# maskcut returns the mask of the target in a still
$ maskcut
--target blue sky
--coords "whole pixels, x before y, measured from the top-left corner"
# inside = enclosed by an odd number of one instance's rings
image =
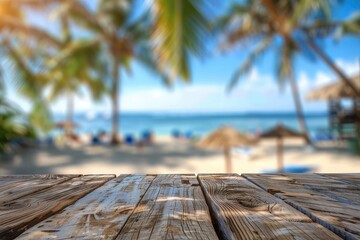
[[[166,88],[158,77],[144,69],[137,63],[133,63],[133,74],[129,76],[123,72],[122,77],[121,96],[120,105],[122,111],[159,112],[253,112],[268,111],[285,112],[294,111],[293,99],[288,85],[281,91],[278,86],[274,74],[274,54],[270,53],[258,62],[249,75],[243,78],[231,93],[226,93],[225,88],[229,81],[232,74],[240,63],[244,60],[248,53],[247,46],[242,46],[225,54],[219,54],[213,49],[213,55],[201,60],[191,59],[192,75],[192,82],[188,84],[177,82],[173,88]],[[311,89],[336,80],[335,74],[318,59],[314,61],[302,58],[298,58],[295,66],[297,79],[306,112],[326,111],[326,102],[308,102],[303,98]],[[346,37],[338,41],[330,39],[320,42],[329,56],[348,74],[355,74],[360,72],[360,38]],[[110,112],[110,103],[107,98],[98,103],[92,103],[86,91],[83,95],[76,97],[75,109],[79,112],[89,111],[102,112]],[[360,11],[360,1],[354,0],[346,0],[341,7],[335,9],[335,18],[342,19]],[[10,98],[27,110],[30,106],[10,88],[8,92]],[[64,113],[66,104],[63,99],[52,104],[52,109],[56,112]],[[33,15],[31,21],[37,24],[49,29],[47,23],[51,21]]]

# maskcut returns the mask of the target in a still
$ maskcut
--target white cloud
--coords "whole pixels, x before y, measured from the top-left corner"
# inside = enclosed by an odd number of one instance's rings
[[[141,90],[137,90],[124,94],[121,102],[123,110],[134,111],[148,110],[153,111],[185,111],[189,109],[195,109],[197,110],[205,108],[211,99],[220,99],[224,94],[224,87],[216,85],[190,85],[176,89],[156,88],[152,88]]]
[[[261,72],[256,68],[250,71],[249,75],[240,80],[238,84],[229,95],[225,90],[227,81],[220,81],[209,84],[196,84],[181,86],[171,89],[155,87],[150,87],[126,91],[122,95],[120,101],[121,105],[120,107],[121,111],[161,111],[184,112],[223,112],[246,111],[289,111],[294,110],[293,100],[289,86],[286,85],[284,91],[280,91],[278,84],[272,76]],[[300,93],[303,99],[309,91],[315,88],[329,83],[337,79],[334,73],[329,70],[327,72],[323,71],[319,71],[314,74],[310,74],[305,72],[300,72],[297,79]],[[111,109],[110,99],[107,96],[102,103],[94,103],[86,92],[83,97],[75,97],[75,111],[87,112],[88,111],[109,113]],[[357,61],[349,62],[337,59],[336,63],[349,74],[356,72],[358,66]],[[66,102],[64,98],[52,104],[52,109],[56,112],[64,113],[66,108]],[[305,111],[320,109],[317,104],[304,101],[304,107]],[[18,100],[18,97],[13,93],[8,97]],[[20,100],[15,102],[23,103]]]
[[[301,91],[308,90],[311,84],[307,74],[305,72],[301,72],[299,75],[298,84],[299,88]]]
[[[177,88],[170,91],[164,88],[151,88],[144,90],[136,90],[131,92],[125,93],[122,99],[122,109],[125,110],[139,111],[143,110],[154,111],[192,112],[231,112],[236,111],[287,110],[284,106],[289,101],[284,101],[289,95],[289,91],[280,92],[277,82],[269,75],[260,74],[257,69],[253,69],[248,76],[240,80],[238,84],[230,94],[225,91],[226,83],[216,84],[189,85]]]
[[[315,84],[312,86],[316,87],[320,87],[328,84],[332,82],[333,81],[331,77],[327,74],[326,74],[323,72],[317,72],[315,76],[314,81]]]
[[[330,70],[328,71],[330,72],[319,71],[315,73],[314,77],[310,77],[309,74],[304,72],[305,71],[300,72],[298,80],[299,89],[306,91],[317,87],[321,87],[330,83],[334,82],[338,80],[338,78],[335,73]],[[348,75],[351,76],[355,74],[359,71],[358,68],[359,68],[357,60],[353,61],[346,61],[339,59],[335,61],[338,66]]]
[[[339,59],[335,61],[336,65],[337,65],[346,73],[351,76],[352,75],[359,74],[360,70],[360,64],[358,60],[351,61],[351,62],[340,59]]]

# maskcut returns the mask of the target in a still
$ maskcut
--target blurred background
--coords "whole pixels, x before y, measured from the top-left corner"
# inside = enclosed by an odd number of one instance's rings
[[[272,0],[235,0],[229,1],[181,0],[0,0],[0,174],[67,173],[192,173],[219,172],[253,173],[288,172],[360,172],[360,2],[356,0],[339,1],[317,0],[310,1]]]

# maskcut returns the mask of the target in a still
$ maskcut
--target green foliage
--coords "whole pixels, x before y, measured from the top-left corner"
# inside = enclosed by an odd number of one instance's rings
[[[17,138],[22,137],[33,138],[35,137],[35,133],[28,123],[24,114],[23,114],[15,107],[13,103],[8,102],[3,95],[0,95],[0,153],[4,151],[7,144],[11,141]]]
[[[152,37],[154,45],[154,51],[158,59],[161,69],[168,72],[172,79],[179,77],[186,81],[191,80],[190,65],[190,55],[193,55],[202,57],[206,54],[205,44],[204,44],[210,35],[211,28],[209,20],[206,15],[209,11],[208,5],[206,1],[176,0],[171,1],[165,0],[157,0],[153,2],[154,22]]]
[[[360,36],[360,13],[355,13],[355,14],[348,19],[348,20],[341,22],[338,23],[338,27],[335,34],[335,37],[339,39],[341,37],[344,35],[347,35]]]
[[[321,0],[302,0],[298,1],[282,0],[277,1],[267,0],[262,1],[258,0],[249,0],[242,3],[238,3],[234,4],[226,15],[218,19],[218,29],[222,29],[222,34],[224,34],[226,41],[221,45],[223,49],[231,48],[240,43],[246,44],[248,43],[250,50],[248,57],[238,68],[234,74],[227,88],[232,89],[243,75],[247,74],[256,61],[269,51],[275,49],[276,63],[276,75],[281,88],[286,81],[292,77],[294,56],[302,54],[309,57],[309,47],[306,43],[306,36],[313,36],[328,35],[336,32],[340,35],[345,32],[359,34],[359,19],[356,15],[348,21],[336,22],[331,20],[331,9],[335,1]]]
[[[105,62],[102,57],[101,46],[98,41],[86,40],[72,40],[53,57],[48,60],[49,71],[46,74],[49,81],[47,85],[50,87],[49,99],[52,101],[64,95],[69,92],[74,93],[78,92],[82,86],[87,87],[92,94],[93,98],[97,100],[101,98],[106,92],[105,82],[108,77],[108,70]]]

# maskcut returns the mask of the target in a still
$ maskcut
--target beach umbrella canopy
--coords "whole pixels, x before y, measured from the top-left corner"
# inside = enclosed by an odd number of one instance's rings
[[[264,138],[276,138],[278,147],[277,148],[278,165],[278,169],[281,173],[284,167],[283,160],[283,139],[286,138],[305,138],[304,134],[302,134],[281,124],[280,124],[264,133],[259,137]]]
[[[201,140],[198,144],[199,147],[209,149],[220,149],[224,151],[226,169],[227,173],[232,171],[231,156],[231,148],[235,146],[243,146],[252,145],[256,143],[257,141],[255,137],[252,137],[247,134],[242,133],[231,127],[227,126],[218,129]]]
[[[354,92],[350,89],[351,88],[342,81],[340,80],[337,82],[323,86],[323,87],[315,89],[307,94],[306,99],[309,100],[331,100],[345,98],[352,98],[356,97]],[[350,79],[356,88],[357,87],[360,91],[360,75],[356,76],[355,76]]]

